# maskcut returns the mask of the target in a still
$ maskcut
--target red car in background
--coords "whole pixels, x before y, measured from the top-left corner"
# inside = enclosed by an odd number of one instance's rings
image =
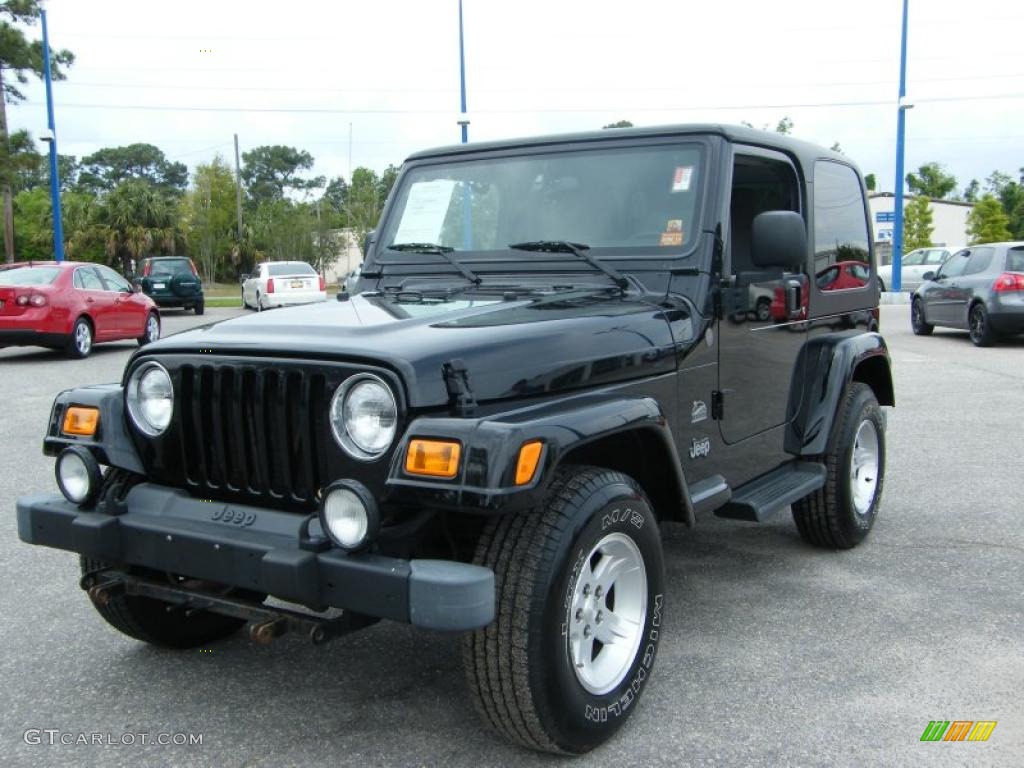
[[[158,309],[152,299],[133,289],[130,283],[111,268],[98,264],[69,262],[25,262],[0,266],[0,346],[39,346],[63,350],[72,358],[86,358],[95,343],[135,338],[141,346],[159,339],[161,327]]]

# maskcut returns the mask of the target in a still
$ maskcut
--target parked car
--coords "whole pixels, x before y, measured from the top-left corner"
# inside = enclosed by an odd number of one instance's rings
[[[860,288],[866,285],[870,276],[870,265],[861,261],[840,261],[818,272],[815,279],[817,287],[820,291],[839,291]]]
[[[923,275],[929,271],[936,271],[951,254],[959,250],[961,246],[953,247],[933,247],[914,250],[904,255],[901,260],[901,291],[912,292],[918,288],[924,281]],[[878,267],[877,273],[881,291],[891,290],[892,284],[892,264]]]
[[[259,311],[269,308],[320,302],[327,300],[325,280],[309,263],[298,261],[275,261],[257,264],[254,272],[248,275],[243,275],[242,290],[242,304],[246,309],[251,307]]]
[[[201,281],[194,263],[188,257],[169,256],[144,258],[139,265],[139,273],[133,281],[162,308],[194,309],[196,315],[203,315],[205,307],[205,299]]]
[[[973,344],[983,347],[993,345],[1000,337],[1024,332],[1024,241],[987,244],[968,247],[955,253],[936,271],[924,274],[925,281],[913,294],[911,306],[911,321],[913,332],[918,335],[930,335],[936,325],[968,330]]]
[[[138,291],[122,276],[108,266],[64,261],[19,263],[0,270],[0,346],[37,346],[64,350],[71,358],[84,358],[90,354],[93,344],[135,338],[141,346],[160,338],[161,325],[158,309],[151,299]]]
[[[355,292],[321,305],[292,308],[285,318],[252,314],[177,335],[134,354],[119,382],[61,392],[45,427],[44,452],[56,458],[57,494],[24,496],[17,501],[18,534],[25,542],[77,552],[82,570],[66,589],[84,588],[102,620],[136,640],[174,648],[204,647],[252,622],[249,635],[264,644],[289,631],[318,643],[383,619],[460,634],[469,692],[490,729],[525,747],[564,754],[587,752],[613,736],[639,706],[654,675],[659,643],[674,632],[698,633],[686,602],[714,599],[703,583],[682,583],[677,546],[667,575],[661,523],[702,524],[709,513],[755,523],[788,513],[808,546],[849,550],[866,540],[880,511],[886,468],[885,406],[895,403],[886,341],[871,329],[879,304],[863,179],[847,156],[779,134],[717,124],[620,130],[454,146],[420,152],[403,163]],[[749,282],[789,289],[794,320],[776,324],[751,318]],[[847,254],[862,254],[867,279],[842,291],[818,290],[813,274]],[[105,415],[102,432],[66,434],[66,412]],[[105,639],[68,639],[88,675]],[[841,604],[837,591],[824,582],[816,598]],[[833,663],[809,645],[804,665]],[[471,211],[472,229],[447,212]],[[741,622],[744,605],[722,607]],[[383,720],[366,742],[387,736]],[[496,205],[469,206],[476,194]],[[747,575],[757,593],[758,568]]]

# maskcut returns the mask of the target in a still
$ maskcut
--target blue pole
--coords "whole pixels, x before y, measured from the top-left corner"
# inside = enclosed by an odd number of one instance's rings
[[[463,118],[460,122],[461,126],[461,139],[462,143],[468,143],[468,122],[465,118],[467,109],[466,98],[465,73],[465,65],[463,35],[463,19],[462,0],[459,0],[459,46],[460,68],[460,84],[461,106],[460,112]]]
[[[64,260],[62,216],[58,170],[58,151],[54,115],[50,58],[50,51],[48,42],[47,15],[45,10],[40,11],[41,16],[44,74],[47,106],[48,126],[50,132],[49,149],[50,173],[50,184],[52,211],[55,261],[60,262]]]
[[[898,293],[901,289],[902,250],[903,245],[904,161],[905,127],[906,108],[903,103],[906,93],[906,76],[908,13],[908,0],[903,0],[901,51],[896,153],[896,167],[894,225],[892,253],[892,290]]]

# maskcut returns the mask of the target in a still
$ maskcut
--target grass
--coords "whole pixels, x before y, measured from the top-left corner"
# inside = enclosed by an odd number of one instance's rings
[[[241,308],[241,285],[232,283],[211,283],[204,285],[205,304],[207,307],[236,308]],[[327,284],[327,292],[329,298],[337,293],[337,285]]]

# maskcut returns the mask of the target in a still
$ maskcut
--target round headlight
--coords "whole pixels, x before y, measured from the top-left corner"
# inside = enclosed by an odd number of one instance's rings
[[[398,418],[397,404],[389,387],[378,377],[366,374],[350,378],[339,387],[332,399],[330,410],[330,417],[333,433],[340,446],[355,458],[366,460],[377,458],[389,448],[396,434]]]
[[[137,427],[147,435],[156,436],[165,431],[170,423],[173,410],[173,388],[170,375],[159,363],[148,362],[136,369],[129,380],[127,388],[127,405],[130,416]]]
[[[367,489],[354,481],[340,481],[325,491],[320,512],[321,526],[335,544],[347,550],[354,550],[360,548],[375,536],[379,525],[379,518],[374,500]]]
[[[63,495],[73,504],[86,505],[94,501],[100,488],[102,477],[98,463],[89,451],[81,447],[74,446],[65,449],[59,454],[55,467],[56,480]]]

